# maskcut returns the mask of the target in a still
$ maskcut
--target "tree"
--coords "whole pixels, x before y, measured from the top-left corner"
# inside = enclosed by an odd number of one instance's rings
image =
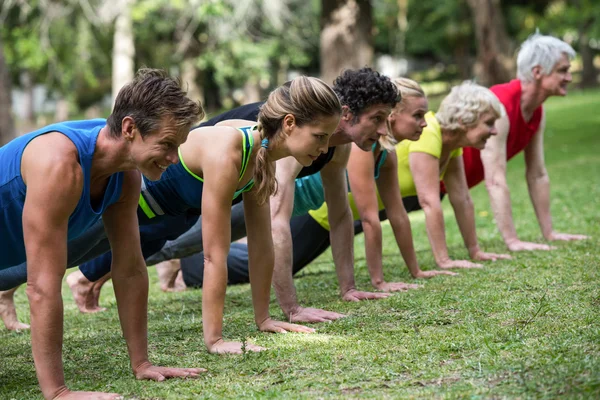
[[[514,63],[512,55],[512,46],[507,33],[501,7],[500,0],[467,0],[468,4],[472,12],[477,42],[477,64],[475,69],[475,73],[480,84],[490,86],[495,84],[507,82],[514,77]]]
[[[15,136],[14,121],[12,114],[11,87],[11,81],[7,66],[5,62],[2,38],[0,35],[0,146],[1,146],[10,141]]]
[[[120,10],[115,22],[112,65],[112,99],[115,100],[118,93],[123,86],[133,80],[134,74],[134,62],[135,50],[132,18],[131,14],[132,0],[120,0],[116,5]]]
[[[325,82],[330,83],[346,68],[357,68],[372,65],[374,55],[372,31],[373,27],[372,8],[369,0],[321,0],[321,24],[320,47],[321,77]]]

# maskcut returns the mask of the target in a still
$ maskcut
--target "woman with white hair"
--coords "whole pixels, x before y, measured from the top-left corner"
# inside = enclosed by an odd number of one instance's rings
[[[443,180],[465,244],[472,261],[510,259],[509,255],[489,253],[483,252],[479,246],[475,228],[474,209],[466,179],[462,155],[462,147],[484,148],[488,139],[496,134],[495,122],[502,114],[501,104],[490,90],[470,82],[466,82],[453,88],[448,96],[443,100],[437,113],[430,112],[426,116],[428,126],[419,141],[406,144],[407,149],[402,153],[408,157],[408,164],[399,157],[399,168],[409,168],[420,205],[425,212],[427,232],[436,263],[441,268],[466,268],[481,267],[481,264],[465,260],[453,260],[449,257],[445,236],[443,212],[441,205],[439,179]]]
[[[545,113],[542,106],[546,99],[552,96],[566,96],[568,84],[573,80],[570,71],[570,60],[576,55],[571,46],[556,37],[534,34],[523,43],[517,57],[517,79],[490,88],[502,104],[506,112],[496,123],[498,134],[490,139],[485,149],[466,148],[463,155],[468,186],[473,187],[485,179],[496,223],[509,251],[537,250],[551,250],[550,245],[523,241],[518,238],[512,215],[510,193],[506,178],[506,166],[508,160],[523,151],[525,155],[526,177],[529,192],[542,233],[546,240],[560,240],[564,241],[586,239],[588,236],[554,232],[550,210],[550,182],[544,160],[543,135],[545,127]]]

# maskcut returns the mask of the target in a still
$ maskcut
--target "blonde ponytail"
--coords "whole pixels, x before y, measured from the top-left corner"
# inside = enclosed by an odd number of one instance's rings
[[[268,155],[268,147],[276,144],[285,138],[282,132],[282,126],[285,116],[290,114],[294,116],[296,125],[300,127],[306,124],[314,124],[323,118],[341,114],[341,104],[335,92],[325,83],[319,79],[305,76],[299,76],[271,92],[266,102],[261,106],[258,118],[258,128],[261,139],[261,147],[257,152],[254,173],[254,179],[258,200],[261,204],[267,201],[270,196],[277,192],[277,182],[275,176],[275,162],[269,162]],[[263,147],[264,140],[268,141]]]

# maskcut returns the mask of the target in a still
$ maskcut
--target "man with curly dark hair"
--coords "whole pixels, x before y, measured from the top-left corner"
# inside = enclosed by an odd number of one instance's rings
[[[389,294],[357,291],[354,279],[353,238],[353,218],[348,204],[347,193],[346,167],[352,143],[369,152],[382,135],[386,135],[386,118],[399,99],[396,87],[389,78],[369,68],[356,70],[345,70],[335,81],[333,87],[343,106],[341,122],[329,141],[329,148],[326,153],[314,155],[313,165],[304,168],[294,159],[289,157],[278,161],[276,172],[278,191],[271,199],[272,228],[275,250],[275,267],[273,282],[279,302],[285,314],[292,321],[319,322],[338,319],[344,315],[319,309],[301,307],[298,303],[292,276],[292,241],[290,222],[292,215],[298,215],[309,203],[319,207],[325,200],[332,211],[330,215],[332,249],[342,296],[347,301],[382,298]],[[201,220],[194,227],[174,241],[168,242],[161,250],[147,258],[148,266],[167,260],[184,257],[202,251]],[[324,186],[308,200],[295,197],[295,179],[320,172]],[[256,120],[261,102],[240,107],[220,115],[201,125],[206,126],[214,125],[225,120]],[[70,278],[72,289],[88,293],[92,298],[96,292],[92,281],[99,278],[82,269]],[[245,226],[243,222],[243,205],[237,204],[232,211],[232,241],[245,236]],[[234,271],[230,271],[230,281],[235,280]],[[303,203],[303,207],[298,207],[298,203]]]

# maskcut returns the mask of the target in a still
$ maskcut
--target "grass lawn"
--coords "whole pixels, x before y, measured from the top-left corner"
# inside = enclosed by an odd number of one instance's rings
[[[552,184],[552,208],[556,230],[591,235],[591,241],[558,244],[553,252],[517,253],[512,261],[488,263],[483,270],[461,271],[458,277],[440,277],[425,282],[422,289],[397,294],[380,301],[349,303],[341,301],[329,251],[299,275],[296,283],[301,304],[346,313],[348,317],[333,323],[316,325],[318,332],[312,335],[292,334],[280,335],[259,333],[254,325],[248,284],[228,288],[224,330],[225,339],[246,340],[269,348],[267,352],[234,356],[209,355],[203,345],[200,313],[201,291],[194,290],[183,293],[161,293],[151,268],[149,336],[151,360],[158,365],[205,367],[210,371],[197,380],[173,380],[161,383],[135,380],[131,372],[110,283],[103,292],[102,303],[109,311],[94,315],[81,315],[77,310],[65,283],[65,326],[64,355],[66,380],[71,389],[119,392],[132,399],[226,398],[600,398],[600,256],[597,250],[600,240],[600,111],[600,91],[572,93],[565,99],[553,99],[547,103],[546,161]],[[29,333],[0,332],[0,399],[41,398],[32,361]],[[509,181],[518,233],[523,240],[540,241],[541,236],[525,185],[523,156],[517,156],[509,165]],[[476,210],[478,235],[484,250],[500,252],[506,251],[493,222],[486,189],[481,185],[472,191]],[[397,250],[390,227],[384,226],[385,279],[412,281]],[[425,270],[435,266],[426,235],[423,213],[413,213],[411,219],[420,264]],[[448,201],[444,201],[450,255],[456,258],[467,256]],[[356,237],[356,278],[359,289],[371,289],[365,264],[363,236]],[[29,321],[25,294],[22,288],[17,293],[18,311],[23,321]],[[273,297],[270,310],[275,318],[283,317]]]

